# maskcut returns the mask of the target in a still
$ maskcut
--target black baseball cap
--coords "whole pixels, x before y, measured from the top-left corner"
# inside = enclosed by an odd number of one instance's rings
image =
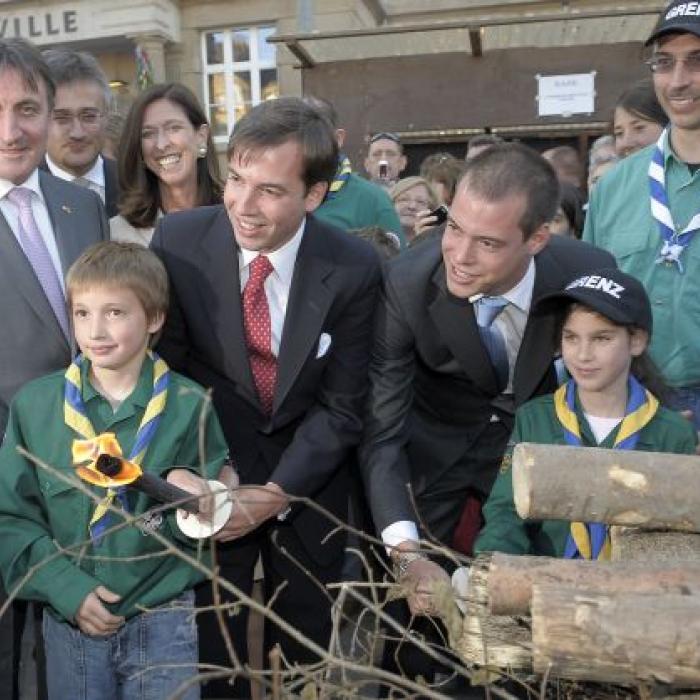
[[[680,2],[676,0],[668,5],[662,12],[652,33],[645,43],[645,47],[663,36],[670,33],[690,33],[700,37],[700,2]]]
[[[651,334],[653,324],[651,306],[648,296],[642,284],[635,278],[615,268],[603,268],[592,271],[569,282],[562,291],[548,294],[536,300],[533,313],[544,314],[558,311],[571,302],[578,302],[616,323],[640,328]]]

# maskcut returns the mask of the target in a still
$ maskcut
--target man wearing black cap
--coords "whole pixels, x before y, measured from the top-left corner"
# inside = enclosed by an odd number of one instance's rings
[[[661,14],[656,26],[646,43],[653,50],[648,61],[658,99],[668,116],[670,124],[656,143],[626,158],[600,182],[591,197],[583,238],[614,253],[621,268],[641,280],[650,296],[656,332],[650,350],[653,358],[674,390],[673,402],[676,407],[693,411],[696,427],[700,428],[700,355],[697,351],[697,340],[700,335],[700,240],[696,234],[700,229],[700,2],[672,2]]]

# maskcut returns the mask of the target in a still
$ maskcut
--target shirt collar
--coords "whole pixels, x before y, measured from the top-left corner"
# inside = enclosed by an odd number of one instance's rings
[[[290,286],[293,274],[298,251],[302,240],[305,227],[306,218],[304,218],[296,232],[292,238],[280,248],[266,255],[273,267],[275,273],[284,285]],[[240,247],[239,269],[242,270],[248,267],[254,258],[258,256],[259,252],[246,249]]]
[[[103,162],[102,156],[98,154],[93,166],[81,177],[93,184],[97,185],[104,188],[105,184]],[[53,175],[67,181],[71,182],[78,177],[55,164],[47,153],[46,158],[47,165],[50,171]]]
[[[527,314],[531,305],[535,276],[535,265],[534,258],[532,258],[524,275],[518,283],[512,288],[503,294],[497,295]],[[483,294],[476,294],[468,299],[473,304],[486,295]]]
[[[120,412],[126,404],[130,404],[143,408],[148,404],[153,392],[153,363],[150,358],[146,355],[143,362],[137,384],[133,391],[122,403],[119,408]],[[81,365],[82,395],[85,404],[96,398],[106,402],[106,400],[94,387],[89,378],[89,373],[90,361],[84,361]]]
[[[37,195],[43,203],[44,199],[40,186],[38,169],[35,169],[24,182],[17,185],[8,180],[0,179],[0,199],[5,197],[14,187],[23,187],[29,189]]]

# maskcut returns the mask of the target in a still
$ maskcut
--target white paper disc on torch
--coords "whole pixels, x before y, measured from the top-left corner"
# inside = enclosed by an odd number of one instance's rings
[[[209,537],[219,531],[225,525],[231,514],[233,504],[229,497],[228,488],[222,483],[215,480],[208,480],[209,487],[214,495],[214,512],[211,522],[201,522],[196,515],[190,514],[185,518],[185,511],[177,509],[176,518],[177,525],[184,534],[194,539],[200,539]]]

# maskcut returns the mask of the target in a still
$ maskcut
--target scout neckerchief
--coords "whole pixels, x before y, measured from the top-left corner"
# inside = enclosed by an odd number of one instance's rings
[[[140,465],[161,419],[166,403],[169,380],[169,369],[166,363],[150,350],[147,354],[153,363],[153,390],[137,432],[135,440],[129,457],[130,461]],[[64,418],[66,425],[76,431],[83,439],[90,440],[97,437],[94,429],[87,415],[82,395],[82,387],[81,366],[84,358],[80,354],[65,372],[64,411]],[[97,506],[90,520],[89,529],[93,543],[97,544],[109,523],[110,515],[109,507],[116,497],[124,509],[129,510],[124,487],[115,490],[110,488],[105,497]]]
[[[325,198],[326,200],[330,200],[336,197],[341,188],[344,186],[349,178],[352,171],[350,160],[345,156],[341,154],[337,170],[334,179],[330,185]]]
[[[630,374],[628,384],[628,401],[624,417],[618,429],[612,449],[635,449],[642,428],[650,422],[658,410],[659,401]],[[565,547],[564,558],[603,559],[610,559],[610,543],[607,525],[599,523],[578,523],[571,523],[571,531]],[[554,404],[557,417],[562,426],[567,444],[580,447],[582,441],[578,418],[575,412],[576,386],[574,380],[570,380],[565,384],[559,387],[554,395]]]
[[[700,228],[700,212],[695,214],[683,231],[677,232],[669,207],[665,184],[665,174],[664,145],[669,133],[668,128],[665,128],[655,146],[648,172],[651,197],[651,212],[658,225],[663,244],[655,264],[666,263],[670,265],[675,263],[680,273],[683,273],[683,266],[680,259],[682,253],[689,244],[692,237]]]

